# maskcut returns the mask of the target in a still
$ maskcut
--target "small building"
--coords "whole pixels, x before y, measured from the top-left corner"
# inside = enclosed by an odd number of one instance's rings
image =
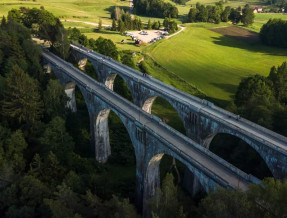
[[[252,9],[254,13],[262,13],[263,12],[263,8],[261,7],[253,7]]]

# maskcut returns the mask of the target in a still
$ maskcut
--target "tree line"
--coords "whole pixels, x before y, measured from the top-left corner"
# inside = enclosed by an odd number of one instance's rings
[[[244,26],[248,26],[252,24],[254,21],[254,16],[253,10],[249,7],[248,3],[242,10],[241,7],[236,9],[232,8],[229,6],[223,8],[223,4],[224,3],[220,2],[212,6],[213,5],[208,5],[206,6],[199,3],[196,3],[196,7],[192,7],[189,12],[188,14],[188,18],[189,22],[207,22],[219,24],[221,21],[224,22],[228,22],[229,20],[236,24],[242,22]]]
[[[31,33],[38,35],[40,27],[47,32],[42,38],[52,40],[52,50],[66,56],[65,49],[66,43],[71,41],[87,43],[87,46],[121,61],[126,64],[131,65],[130,58],[118,53],[115,44],[102,38],[94,41],[83,37],[78,30],[72,29],[68,31],[62,28],[62,24],[53,15],[34,8],[33,13],[26,9],[25,15],[28,22],[24,25],[21,11],[18,22],[13,15],[16,11],[10,13],[8,20],[2,19],[0,29],[0,170],[0,214],[6,217],[132,217],[139,217],[134,207],[128,200],[121,197],[125,193],[117,193],[124,187],[121,183],[113,189],[119,196],[113,195],[110,190],[106,190],[110,195],[101,192],[102,188],[97,179],[102,177],[109,166],[99,164],[90,153],[89,146],[88,115],[82,108],[85,102],[76,95],[79,113],[73,113],[65,107],[67,99],[64,88],[52,74],[45,74],[41,68],[41,49],[31,41]],[[262,185],[252,185],[247,193],[229,190],[219,190],[206,196],[198,206],[193,206],[191,214],[183,210],[182,201],[178,196],[178,188],[174,183],[173,178],[169,173],[162,183],[162,187],[150,201],[152,217],[213,217],[254,217],[254,215],[262,217],[286,217],[286,183],[269,179],[265,180]],[[258,80],[254,89],[249,90],[250,84],[254,84],[253,80],[240,88],[236,102],[247,102],[251,105],[258,107],[252,114],[257,114],[265,103],[264,99],[276,99],[279,109],[286,106],[286,91],[285,84],[287,67],[285,62],[281,67],[273,67],[268,78],[265,78],[265,83]],[[132,156],[130,150],[124,149],[121,143],[118,148],[113,151],[113,160],[117,165],[117,157],[126,164],[135,160],[126,158]],[[123,132],[116,130],[117,134],[112,140],[116,145]],[[282,122],[286,114],[279,114],[279,127],[286,130],[280,126],[287,122]],[[40,15],[48,15],[50,21],[40,20]],[[92,73],[92,68],[87,66],[86,73]],[[52,39],[52,33],[58,35]],[[29,28],[24,26],[31,24]],[[261,117],[263,121],[267,119]]]
[[[275,131],[283,135],[287,136],[287,91],[287,62],[283,62],[282,65],[277,67],[273,66],[270,71],[269,75],[266,77],[258,75],[251,76],[244,79],[240,83],[237,91],[235,97],[235,103],[237,112],[246,118],[251,120],[259,124]]]
[[[111,18],[113,19],[112,24],[111,30],[114,31],[120,31],[118,32],[123,33],[127,30],[139,30],[143,29],[143,24],[140,18],[135,17],[133,19],[130,13],[120,9],[119,7],[115,7],[111,14]]]
[[[282,47],[286,48],[287,46],[287,21],[280,19],[269,19],[269,21],[265,24],[262,27],[260,31],[260,38],[261,40],[264,44],[273,46]]]
[[[134,10],[135,14],[149,16],[153,17],[166,18],[164,17],[177,18],[178,16],[178,11],[177,7],[171,4],[162,0],[134,0],[133,2],[134,6]]]
[[[145,27],[144,26],[140,18],[134,17],[136,18],[132,18],[130,13],[120,9],[119,7],[115,7],[115,8],[111,14],[111,18],[113,19],[112,24],[111,30],[114,31],[119,31],[122,35],[125,31],[130,30],[141,30]],[[178,30],[177,24],[176,21],[175,21],[170,18],[165,17],[165,18],[162,25],[160,21],[157,21],[151,22],[150,18],[146,26],[147,29],[153,29],[158,30],[163,25],[168,32],[173,33]]]

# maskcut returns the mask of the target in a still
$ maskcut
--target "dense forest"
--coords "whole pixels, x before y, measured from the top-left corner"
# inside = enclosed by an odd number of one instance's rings
[[[0,217],[113,217],[140,217],[140,212],[135,209],[135,159],[132,145],[123,125],[115,114],[111,113],[109,119],[110,135],[112,154],[106,164],[101,164],[96,161],[90,151],[89,117],[85,103],[80,91],[76,89],[77,113],[72,113],[66,106],[67,98],[63,86],[56,79],[53,73],[48,74],[44,72],[41,63],[41,47],[32,41],[31,35],[36,36],[50,42],[50,50],[67,60],[72,61],[69,55],[69,43],[73,41],[79,43],[132,67],[136,67],[129,52],[119,52],[116,46],[111,40],[100,38],[96,40],[87,38],[76,29],[65,30],[60,21],[50,13],[45,10],[23,8],[10,11],[7,19],[2,19],[0,29],[0,192]],[[266,178],[261,185],[251,185],[249,190],[244,193],[238,190],[231,190],[219,189],[206,196],[193,200],[181,187],[169,159],[166,159],[164,165],[162,187],[148,203],[151,217],[169,217],[283,217],[287,215],[286,207],[287,197],[287,183]],[[286,108],[286,90],[284,81],[286,80],[286,63],[277,68],[273,67],[268,78],[257,78],[243,80],[239,88],[236,99],[236,104],[240,110],[248,112],[253,109],[243,107],[243,102],[247,102],[250,107],[255,105],[255,111],[262,108],[262,104],[254,104],[255,100],[259,101],[267,93],[266,98],[272,104],[277,103],[279,109]],[[122,80],[116,80],[114,90],[129,99]],[[96,79],[96,73],[89,62],[84,71]],[[256,80],[260,91],[245,89]],[[270,122],[271,127],[286,134],[286,126],[279,127]],[[266,126],[270,123],[261,123]]]
[[[153,17],[166,18],[164,17],[177,18],[178,16],[178,11],[177,7],[169,3],[162,0],[135,0],[133,1],[134,5],[134,10],[135,14],[149,16]]]
[[[189,12],[188,17],[189,22],[206,22],[219,24],[221,21],[224,22],[228,22],[229,20],[236,24],[242,22],[244,26],[248,26],[252,24],[254,22],[254,18],[255,16],[252,9],[247,4],[243,9],[239,8],[235,9],[228,6],[224,8],[222,2],[220,2],[212,6],[213,5],[208,5],[206,6],[199,3],[196,4],[196,7],[192,7]]]
[[[282,47],[286,48],[287,46],[287,21],[280,19],[270,19],[267,23],[263,25],[260,31],[260,36],[261,40],[264,44],[273,46]]]

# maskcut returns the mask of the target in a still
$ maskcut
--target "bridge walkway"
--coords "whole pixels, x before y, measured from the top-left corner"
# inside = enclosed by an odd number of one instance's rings
[[[43,56],[51,62],[55,64],[67,74],[86,87],[86,89],[93,93],[104,101],[111,105],[122,113],[144,125],[146,129],[157,134],[160,139],[165,141],[173,147],[170,148],[195,161],[207,172],[211,175],[213,175],[221,180],[225,181],[231,187],[246,190],[250,181],[247,180],[250,176],[241,171],[203,147],[185,136],[170,128],[167,128],[166,124],[156,121],[151,114],[149,114],[107,88],[79,70],[68,63],[47,51],[43,51]]]
[[[156,79],[149,77],[143,77],[142,73],[111,59],[104,59],[104,64],[122,73],[122,74],[132,78],[137,81],[138,81],[154,90],[158,90],[162,93],[164,93],[168,96],[181,101],[190,106],[194,108],[201,113],[213,118],[218,121],[252,138],[256,138],[258,141],[263,142],[274,149],[279,150],[283,153],[287,155],[287,138],[263,127],[258,125],[243,118],[239,120],[236,119],[237,115],[234,114],[213,105],[209,107],[206,102],[201,99],[183,92],[173,87],[163,83]],[[71,43],[71,47],[100,62],[105,58],[105,56],[82,47]]]

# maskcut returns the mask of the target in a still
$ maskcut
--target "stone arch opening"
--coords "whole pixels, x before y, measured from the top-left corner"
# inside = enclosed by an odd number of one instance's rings
[[[243,171],[248,174],[251,174],[255,176],[260,179],[267,177],[273,177],[272,173],[269,168],[265,161],[262,157],[259,152],[255,150],[252,146],[240,138],[236,136],[226,133],[218,133],[209,136],[205,141],[204,146],[214,153]]]
[[[173,197],[177,197],[180,204],[184,206],[184,210],[190,214],[190,206],[199,202],[206,194],[204,187],[200,184],[198,179],[196,179],[195,175],[181,162],[174,157],[164,153],[160,153],[151,158],[148,164],[145,181],[145,190],[144,197],[146,201],[145,203],[148,205],[154,196],[158,194],[157,190],[158,191],[161,186],[163,181],[168,173],[172,174],[174,178],[174,184],[177,185],[177,196]],[[186,172],[188,169],[188,173]]]
[[[90,120],[89,114],[86,102],[84,97],[79,87],[72,82],[66,84],[66,87],[72,87],[74,91],[70,91],[70,93],[73,93],[74,98],[73,102],[75,105],[76,111],[69,113],[68,114],[66,127],[70,134],[73,138],[76,144],[75,151],[77,153],[84,157],[93,157],[91,150]]]
[[[94,79],[99,82],[99,78],[98,73],[95,69],[92,63],[87,59],[85,62],[84,69],[81,69],[80,66],[81,65],[78,65],[80,69],[88,75]]]
[[[103,176],[102,181],[105,182],[103,190],[100,191],[103,198],[110,198],[112,195],[112,193],[118,193],[121,197],[129,198],[131,202],[135,203],[136,177],[136,159],[134,147],[131,140],[129,133],[124,124],[122,119],[114,112],[110,109],[102,109],[98,114],[96,121],[95,133],[95,137],[96,143],[95,142],[96,157],[100,162],[105,163],[106,172]]]
[[[156,96],[152,96],[145,101],[142,107],[143,110],[151,114],[153,114],[157,116],[164,122],[178,131],[184,134],[186,134],[184,124],[177,111],[172,104],[163,98],[161,97]]]
[[[69,99],[66,106],[68,108],[73,112],[76,112],[77,110],[76,101],[75,92],[76,84],[73,82],[69,82],[65,84],[65,92]]]
[[[120,75],[115,73],[111,73],[106,79],[105,83],[106,87],[107,87],[115,92],[124,98],[132,102],[133,102],[132,95],[129,88],[127,83]]]

